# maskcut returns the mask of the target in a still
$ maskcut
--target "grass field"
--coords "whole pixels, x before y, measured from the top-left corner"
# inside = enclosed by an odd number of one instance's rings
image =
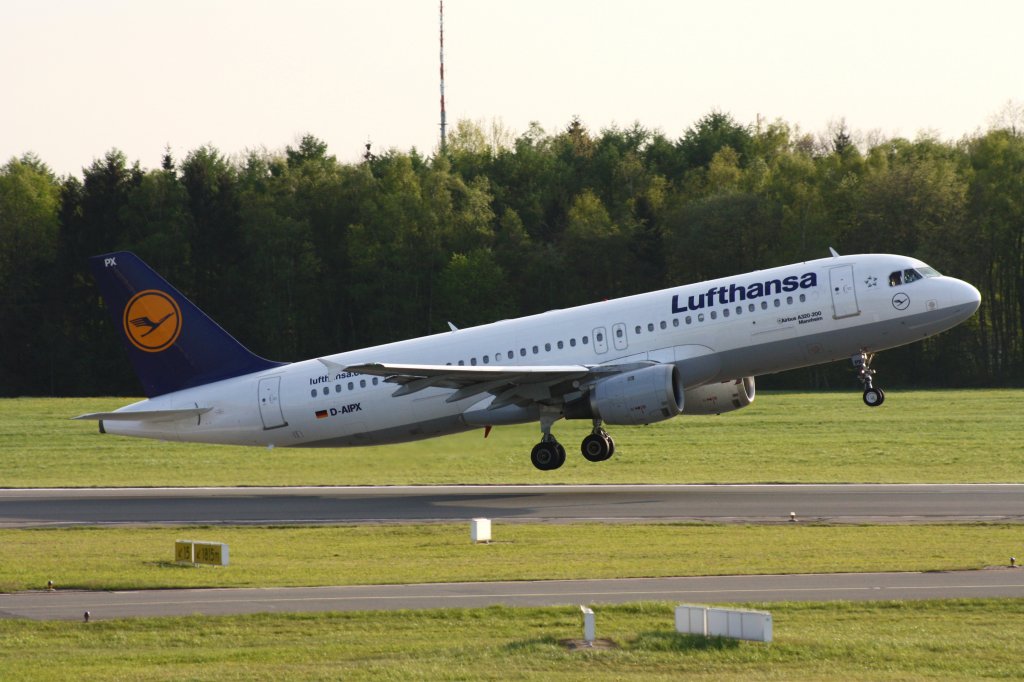
[[[1024,533],[1018,524],[838,526],[794,525],[591,524],[496,524],[492,545],[471,545],[468,524],[384,525],[299,528],[211,527],[201,528],[103,528],[0,531],[0,592],[43,588],[50,579],[61,589],[130,589],[184,587],[254,587],[603,578],[705,575],[954,570],[1006,565],[1011,555],[1022,556]],[[189,567],[173,564],[173,544],[176,539],[209,540],[229,543],[231,562],[228,567]]]
[[[591,464],[578,455],[578,443],[590,428],[586,422],[559,422],[554,430],[571,455],[566,465],[554,472],[537,472],[529,462],[529,451],[540,435],[537,426],[499,427],[485,440],[481,431],[394,446],[353,449],[267,449],[157,442],[98,434],[95,423],[68,421],[70,415],[117,408],[132,399],[0,399],[0,487],[125,486],[579,483],[828,482],[1024,482],[1024,390],[890,391],[885,404],[876,410],[864,407],[856,390],[838,393],[784,393],[760,395],[750,408],[717,417],[682,417],[646,427],[610,427],[618,445],[616,455],[606,463]]]
[[[680,679],[887,680],[1019,678],[1024,657],[1024,639],[1019,632],[1024,600],[960,600],[935,602],[749,605],[772,612],[774,641],[768,644],[688,637],[674,633],[671,604],[651,603],[597,607],[597,637],[614,640],[617,649],[568,651],[559,640],[581,637],[579,610],[572,608],[485,609],[123,620],[91,623],[0,621],[0,674],[5,680],[96,679],[171,680],[189,679],[502,680],[676,680]]]

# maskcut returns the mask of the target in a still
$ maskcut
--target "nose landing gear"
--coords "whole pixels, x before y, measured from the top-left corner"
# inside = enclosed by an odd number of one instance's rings
[[[880,405],[884,402],[885,396],[884,391],[880,388],[873,387],[873,377],[877,371],[870,368],[870,364],[873,359],[874,355],[863,352],[851,357],[852,364],[858,371],[858,380],[864,385],[863,400],[868,407],[876,407]]]

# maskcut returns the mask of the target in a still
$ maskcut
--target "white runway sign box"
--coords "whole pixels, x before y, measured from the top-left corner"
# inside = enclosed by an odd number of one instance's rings
[[[724,637],[743,640],[768,642],[772,641],[772,618],[770,612],[705,607],[697,605],[678,605],[675,611],[676,630],[681,633]]]

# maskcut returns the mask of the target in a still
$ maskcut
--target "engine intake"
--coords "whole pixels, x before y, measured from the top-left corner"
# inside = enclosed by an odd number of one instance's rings
[[[684,390],[678,369],[674,364],[658,364],[636,370],[624,372],[599,381],[589,392],[577,400],[565,403],[564,414],[567,419],[600,419],[609,424],[632,425],[650,424],[671,418],[683,412],[684,402]]]

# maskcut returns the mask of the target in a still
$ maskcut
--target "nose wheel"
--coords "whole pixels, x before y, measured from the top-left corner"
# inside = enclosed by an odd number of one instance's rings
[[[851,361],[858,373],[858,379],[864,387],[863,398],[864,403],[870,407],[876,407],[882,404],[885,398],[885,392],[880,388],[873,387],[873,378],[876,372],[869,366],[875,355],[862,352],[851,357]]]

